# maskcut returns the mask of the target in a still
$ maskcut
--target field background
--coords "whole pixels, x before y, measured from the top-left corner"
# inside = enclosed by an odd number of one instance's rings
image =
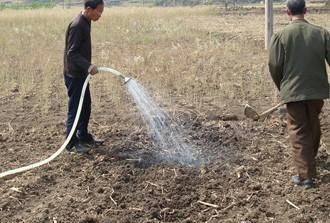
[[[195,169],[174,164],[160,163],[141,167],[117,155],[129,148],[144,151],[150,151],[150,139],[135,107],[121,82],[106,73],[97,74],[91,81],[93,107],[90,131],[107,139],[106,145],[97,152],[88,157],[65,154],[46,166],[0,183],[0,222],[326,222],[329,218],[329,159],[330,137],[329,116],[330,104],[326,102],[322,119],[324,134],[321,148],[318,187],[308,191],[293,187],[288,181],[293,172],[290,162],[290,151],[285,132],[286,123],[283,114],[278,112],[266,120],[255,122],[245,119],[242,112],[245,104],[249,103],[261,111],[279,102],[278,94],[269,76],[267,65],[267,52],[264,48],[264,17],[262,8],[242,8],[238,10],[226,11],[220,7],[200,6],[196,7],[155,8],[127,7],[106,8],[100,20],[92,25],[93,61],[96,65],[109,66],[124,73],[140,82],[155,99],[163,109],[171,113],[174,119],[187,128],[188,134],[210,154],[230,154],[230,159],[219,159],[208,166]],[[65,9],[59,7],[50,9],[22,10],[0,10],[0,171],[31,163],[46,157],[57,150],[64,140],[67,97],[63,80],[62,67],[65,30],[71,19],[79,13],[80,8]],[[307,17],[308,21],[330,29],[330,11],[311,10]],[[288,19],[280,6],[274,17],[275,32],[288,24]],[[198,200],[216,204],[218,208],[199,205]],[[287,203],[287,199],[300,206],[298,211]]]

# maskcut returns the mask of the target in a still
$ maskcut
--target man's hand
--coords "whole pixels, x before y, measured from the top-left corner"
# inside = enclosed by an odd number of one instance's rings
[[[88,71],[91,75],[96,75],[94,74],[98,73],[98,71],[97,66],[92,64],[89,68]]]

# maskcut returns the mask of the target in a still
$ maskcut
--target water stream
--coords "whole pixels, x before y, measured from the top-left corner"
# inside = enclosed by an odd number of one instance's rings
[[[155,141],[159,147],[159,158],[163,160],[170,161],[178,162],[181,164],[198,165],[200,161],[198,160],[197,149],[192,145],[184,140],[183,134],[183,129],[175,122],[171,118],[169,114],[158,106],[150,95],[145,91],[141,85],[134,80],[129,80],[127,86],[129,92],[133,98],[137,106],[143,117],[143,119],[147,126],[149,130],[152,137]]]

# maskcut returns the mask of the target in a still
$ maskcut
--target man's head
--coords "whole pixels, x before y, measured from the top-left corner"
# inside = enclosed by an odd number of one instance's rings
[[[104,1],[102,0],[84,0],[84,15],[89,19],[93,21],[97,21],[101,16],[103,12],[104,8]]]
[[[287,11],[289,16],[295,16],[304,15],[306,13],[305,0],[287,0]]]

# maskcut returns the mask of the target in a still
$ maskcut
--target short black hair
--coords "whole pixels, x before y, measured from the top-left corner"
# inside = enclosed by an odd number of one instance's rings
[[[104,3],[104,1],[102,0],[84,0],[84,8],[86,9],[88,7],[93,8],[91,9],[95,9],[98,5],[103,5]]]
[[[287,7],[291,13],[292,15],[296,15],[303,14],[305,9],[305,0],[287,0]]]

